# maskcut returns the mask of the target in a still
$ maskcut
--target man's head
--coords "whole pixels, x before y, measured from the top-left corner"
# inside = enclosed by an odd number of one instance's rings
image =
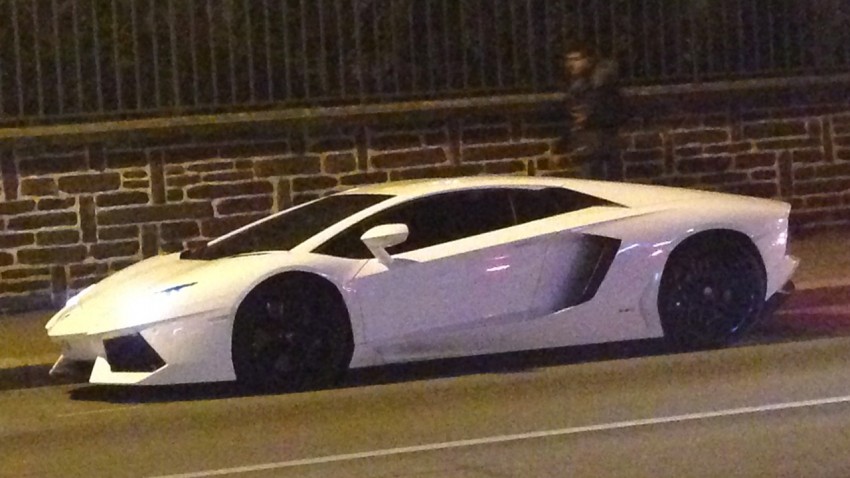
[[[585,74],[590,71],[595,57],[592,49],[584,41],[575,40],[568,45],[564,52],[563,56],[565,72],[572,76],[580,76]]]

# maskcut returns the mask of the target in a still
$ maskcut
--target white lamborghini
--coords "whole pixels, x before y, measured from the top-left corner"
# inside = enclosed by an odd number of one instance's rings
[[[91,383],[148,385],[235,380],[250,386],[299,389],[328,385],[341,377],[347,369],[391,363],[661,337],[680,348],[722,345],[736,338],[754,321],[772,295],[781,294],[798,264],[786,251],[790,205],[778,201],[675,188],[567,179],[524,177],[470,177],[381,184],[345,191],[279,212],[212,241],[200,248],[143,260],[78,293],[46,325],[50,337],[63,346],[54,374],[89,366]]]

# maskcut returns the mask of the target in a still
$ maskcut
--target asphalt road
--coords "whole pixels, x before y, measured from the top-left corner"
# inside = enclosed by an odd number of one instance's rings
[[[227,387],[186,387],[145,390],[99,387],[79,384],[8,390],[0,393],[0,477],[130,477],[195,476],[397,477],[700,476],[849,476],[850,464],[850,338],[781,341],[687,354],[661,355],[652,343],[549,354],[531,354],[472,365],[384,369],[354,376],[344,388],[297,394],[245,396]]]

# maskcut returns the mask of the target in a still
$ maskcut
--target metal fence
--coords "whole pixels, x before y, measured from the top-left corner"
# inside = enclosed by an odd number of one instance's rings
[[[619,59],[623,84],[637,85],[711,81],[722,79],[807,75],[850,71],[850,2],[841,0],[193,0],[0,0],[0,124],[57,122],[96,117],[127,117],[284,106],[358,104],[405,99],[427,99],[555,90],[562,78],[560,55],[566,39],[579,35],[595,43],[603,54]]]

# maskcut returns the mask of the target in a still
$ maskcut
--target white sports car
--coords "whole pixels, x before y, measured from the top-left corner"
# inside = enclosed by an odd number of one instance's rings
[[[681,348],[720,345],[738,336],[759,314],[768,299],[783,291],[798,263],[786,253],[789,205],[778,201],[664,187],[554,178],[516,177],[472,177],[379,184],[338,193],[272,215],[212,241],[202,248],[146,259],[79,293],[45,325],[51,338],[62,344],[62,353],[52,372],[59,373],[89,363],[91,383],[146,385],[235,380],[251,386],[297,389],[327,385],[340,378],[347,369],[391,363],[660,337]]]

